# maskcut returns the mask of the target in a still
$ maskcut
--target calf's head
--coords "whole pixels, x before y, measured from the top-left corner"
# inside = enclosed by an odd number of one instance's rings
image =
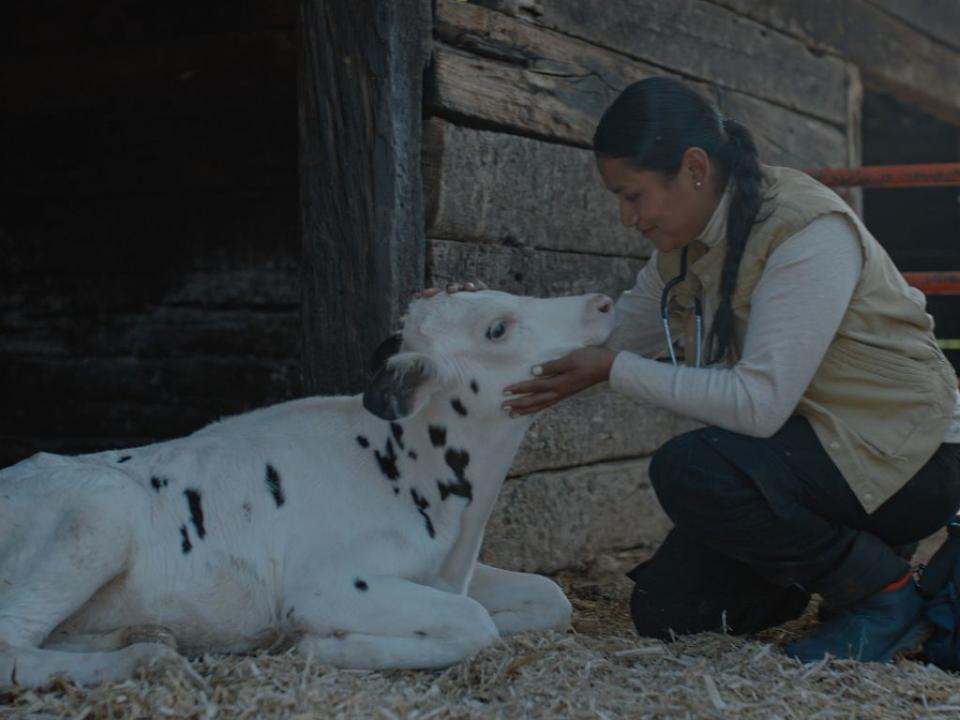
[[[479,291],[437,295],[412,302],[404,321],[402,332],[385,342],[378,354],[385,360],[364,395],[364,406],[379,417],[392,420],[418,413],[436,393],[459,388],[477,397],[470,406],[481,412],[499,412],[504,386],[529,378],[533,366],[561,356],[577,348],[602,343],[613,329],[613,302],[608,296],[598,294],[544,299],[518,296],[496,291]]]

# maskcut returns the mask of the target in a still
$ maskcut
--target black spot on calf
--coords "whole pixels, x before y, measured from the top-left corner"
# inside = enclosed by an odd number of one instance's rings
[[[124,455],[117,460],[118,463],[124,463],[130,460],[133,457],[130,455]]]
[[[407,452],[409,458],[413,460],[417,460],[418,456],[415,450],[412,449]]]
[[[470,382],[470,387],[472,391],[474,394],[478,394],[479,390],[479,388],[476,380],[474,379],[473,378]]]
[[[206,533],[204,525],[204,516],[201,501],[201,494],[198,490],[192,489],[188,489],[183,492],[186,497],[191,516],[191,520],[195,527],[198,538],[203,539]]]
[[[252,517],[252,506],[248,499],[242,503],[242,509],[247,520],[250,521]]]
[[[431,442],[434,447],[443,447],[446,443],[446,427],[431,425],[428,428],[429,435]]]
[[[266,474],[265,479],[267,487],[273,498],[277,507],[281,507],[285,502],[285,495],[281,483],[281,477],[275,468],[271,464],[266,464]]]
[[[461,416],[467,416],[468,413],[467,410],[462,403],[460,399],[455,397],[451,399],[451,405],[456,412]]]
[[[403,432],[403,427],[399,424],[391,421],[390,426],[392,434],[400,450],[406,449],[402,440]]]
[[[358,590],[363,591],[368,591],[368,584],[363,580],[359,578],[355,580],[354,585]]]
[[[380,451],[373,451],[378,462],[381,471],[389,480],[395,481],[400,477],[400,473],[396,463],[397,459],[397,455],[392,441],[388,437],[386,445],[385,454],[381,454]]]
[[[450,483],[438,482],[441,500],[446,500],[448,496],[455,495],[472,501],[472,485],[465,475],[465,469],[469,462],[470,457],[468,451],[449,448],[445,455],[445,460],[456,476],[456,482]]]
[[[427,533],[432,538],[434,538],[436,533],[431,519],[426,510],[430,505],[429,501],[418,493],[416,489],[411,488],[411,497],[418,510],[418,511],[425,520]]]
[[[187,529],[185,525],[181,525],[180,532],[182,540],[181,547],[183,554],[188,554],[192,549],[192,545],[189,539]]]
[[[152,476],[150,482],[151,486],[159,493],[162,487],[167,487],[169,482],[167,478],[163,478],[155,476]]]
[[[458,450],[450,447],[445,454],[445,460],[448,465],[455,474],[458,480],[465,481],[465,469],[470,460],[470,455],[465,449]]]
[[[356,438],[356,439],[361,448],[368,448],[370,444],[368,439],[365,436],[359,435]]]

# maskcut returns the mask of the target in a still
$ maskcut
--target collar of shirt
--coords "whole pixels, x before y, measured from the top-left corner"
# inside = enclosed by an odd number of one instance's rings
[[[725,237],[726,231],[728,210],[732,194],[731,190],[732,184],[728,182],[726,187],[710,219],[699,236],[695,240],[708,247],[712,247],[718,243]]]

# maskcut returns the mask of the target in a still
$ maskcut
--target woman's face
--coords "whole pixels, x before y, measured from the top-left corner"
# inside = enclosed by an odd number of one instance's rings
[[[697,148],[690,148],[685,154],[678,173],[673,179],[657,171],[639,169],[626,159],[597,155],[599,171],[607,188],[618,197],[621,224],[634,228],[651,241],[661,254],[689,244],[700,235],[711,217],[719,199],[709,159],[705,152]]]

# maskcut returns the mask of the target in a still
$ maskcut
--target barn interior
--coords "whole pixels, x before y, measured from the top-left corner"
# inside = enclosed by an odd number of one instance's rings
[[[0,467],[39,451],[82,452],[185,434],[220,416],[297,395],[299,388],[299,240],[295,1],[211,3],[108,0],[98,3],[18,0],[0,10],[0,158],[0,397]]]

